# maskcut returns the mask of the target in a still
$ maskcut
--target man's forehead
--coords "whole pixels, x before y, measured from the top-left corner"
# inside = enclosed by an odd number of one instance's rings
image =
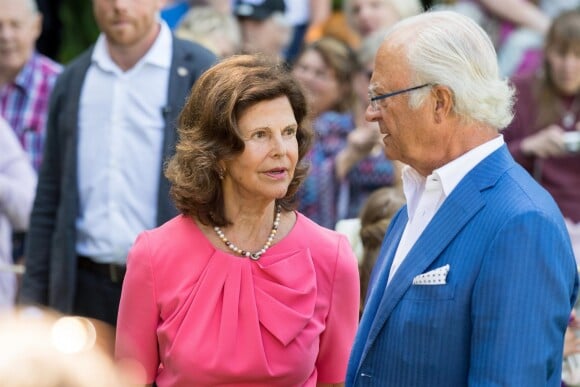
[[[419,32],[418,26],[414,24],[407,24],[394,29],[384,38],[383,44],[388,44],[393,47],[402,47],[408,44],[413,41]]]
[[[8,18],[19,17],[31,17],[35,14],[26,1],[20,0],[0,0],[0,9],[2,10],[0,13],[0,17],[4,16]]]
[[[406,47],[402,44],[394,42],[385,41],[380,47],[377,52],[375,59],[375,67],[377,66],[382,67],[386,69],[393,70],[391,69],[399,68],[407,62]]]

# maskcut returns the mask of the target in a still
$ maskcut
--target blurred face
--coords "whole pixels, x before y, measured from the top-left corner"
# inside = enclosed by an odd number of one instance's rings
[[[325,63],[321,55],[316,50],[308,49],[301,54],[295,63],[292,71],[296,78],[304,89],[308,102],[313,113],[316,116],[326,111],[333,110],[336,105],[339,98],[343,98],[340,86],[333,69]]]
[[[374,66],[374,61],[369,62],[371,63],[366,63],[360,71],[358,71],[354,79],[354,85],[356,94],[358,98],[365,108],[366,108],[368,101],[368,95],[369,83],[373,72]]]
[[[15,78],[33,54],[36,40],[40,34],[41,28],[41,18],[39,14],[34,14],[27,6],[25,1],[21,0],[0,0],[0,78],[10,80]]]
[[[275,56],[280,56],[283,50],[290,40],[291,36],[291,32],[290,27],[284,25],[273,17],[262,21],[258,21],[245,18],[240,19],[240,28],[242,33],[243,49],[245,53],[263,53]]]
[[[440,151],[445,148],[446,136],[437,132],[432,122],[432,117],[429,113],[430,102],[426,100],[418,109],[414,110],[409,106],[410,91],[377,101],[377,111],[373,110],[370,104],[366,111],[366,121],[374,121],[378,123],[381,132],[384,136],[383,140],[386,155],[393,160],[398,160],[410,165],[420,171],[425,163],[429,164],[429,157],[437,158]],[[369,95],[375,96],[409,88],[417,85],[411,84],[411,79],[406,58],[401,46],[392,46],[384,43],[378,51],[375,63],[375,68],[370,82]]]
[[[348,0],[355,29],[364,37],[367,36],[373,32],[390,26],[397,22],[400,18],[396,10],[389,4],[388,0]]]
[[[207,3],[212,7],[221,12],[225,14],[231,14],[232,12],[232,2],[229,0],[208,0]]]
[[[295,169],[298,159],[297,123],[288,98],[284,96],[271,100],[259,102],[243,111],[238,118],[238,124],[245,147],[244,151],[231,160],[222,162],[222,168],[226,171],[223,183],[226,200],[233,197],[254,201],[258,200],[271,201],[284,197],[293,178]]]
[[[553,79],[555,85],[562,94],[567,95],[573,95],[580,92],[580,45],[576,45],[566,50],[561,51],[556,48],[548,49],[546,59],[549,65],[551,78]]]
[[[158,28],[156,16],[165,2],[165,0],[93,0],[93,9],[96,21],[101,31],[105,34],[110,45],[129,48],[138,45],[142,42],[147,41],[153,41],[157,34]]]
[[[210,39],[213,46],[213,50],[216,55],[221,58],[224,58],[238,53],[239,49],[238,45],[230,39],[226,39],[220,31],[213,31],[208,34],[208,39]]]

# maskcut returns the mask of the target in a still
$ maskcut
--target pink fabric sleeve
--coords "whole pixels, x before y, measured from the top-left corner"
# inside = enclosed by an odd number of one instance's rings
[[[341,236],[337,245],[337,257],[329,311],[326,321],[326,327],[320,338],[320,347],[319,354],[316,364],[319,383],[339,383],[344,381],[346,376],[346,370],[351,349],[358,325],[360,296],[360,286],[357,260],[345,236]]]
[[[115,356],[118,361],[135,361],[143,368],[144,374],[138,375],[139,379],[144,378],[144,380],[137,380],[133,382],[144,384],[151,383],[155,380],[160,362],[159,358],[156,332],[159,318],[159,313],[156,303],[156,294],[147,233],[142,233],[138,237],[127,258],[127,271],[124,279],[118,317],[116,333]]]

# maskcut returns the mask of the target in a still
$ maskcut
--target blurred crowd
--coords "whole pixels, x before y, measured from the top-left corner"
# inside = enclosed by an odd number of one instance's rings
[[[471,17],[485,29],[495,45],[500,72],[516,88],[515,119],[502,133],[512,155],[556,200],[568,227],[576,257],[580,263],[580,0],[430,0],[167,0],[160,14],[137,2],[126,0],[135,19],[107,8],[123,0],[82,2],[61,0],[0,0],[0,257],[0,309],[11,310],[18,302],[44,305],[59,313],[79,315],[116,325],[127,253],[139,232],[159,226],[177,213],[169,200],[169,183],[160,177],[165,160],[175,152],[177,118],[195,81],[214,63],[237,54],[258,53],[278,58],[291,72],[305,93],[309,114],[307,121],[315,133],[312,149],[306,156],[311,169],[297,195],[298,210],[319,225],[346,234],[358,259],[361,279],[361,310],[372,268],[391,218],[405,203],[400,177],[405,165],[386,157],[377,123],[365,120],[370,78],[374,70],[375,54],[388,28],[398,21],[428,11],[451,10]],[[54,325],[59,318],[42,311],[42,319],[20,313],[0,320],[0,343],[37,332],[36,345],[52,340],[45,319]],[[571,330],[579,325],[572,312],[566,346],[565,378],[571,385],[580,381],[580,341]],[[95,26],[84,31],[85,46],[71,53],[65,34],[76,34],[62,17],[76,7],[76,13]],[[67,380],[77,378],[59,346],[37,349],[38,355],[67,367]],[[19,368],[25,364],[21,353],[1,351],[0,358],[12,355],[18,381],[27,379]],[[50,384],[48,379],[6,386],[92,385],[90,380]],[[110,375],[112,385],[122,385],[122,379],[111,375],[110,364],[99,358],[103,373]],[[104,273],[109,283],[104,285],[93,280],[87,273]],[[120,33],[116,25],[135,22],[130,34]],[[30,352],[30,343],[19,340],[15,345]],[[1,362],[1,380],[12,363]],[[83,368],[89,357],[75,357]],[[148,25],[160,25],[153,36]],[[92,10],[78,11],[79,2]],[[13,330],[15,336],[5,337],[6,329]]]

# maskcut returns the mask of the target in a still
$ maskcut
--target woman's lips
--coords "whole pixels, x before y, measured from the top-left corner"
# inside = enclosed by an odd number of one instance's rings
[[[277,168],[276,169],[272,169],[265,172],[266,175],[272,178],[277,179],[282,179],[286,177],[288,173],[286,168]]]

